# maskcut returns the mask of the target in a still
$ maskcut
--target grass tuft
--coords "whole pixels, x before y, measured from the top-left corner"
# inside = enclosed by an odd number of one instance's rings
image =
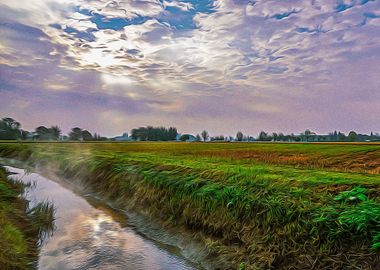
[[[47,228],[51,228],[54,220],[52,204],[47,202],[41,203],[32,209],[28,211],[28,202],[22,196],[24,189],[28,187],[17,181],[9,181],[4,169],[0,166],[0,257],[0,269],[31,269],[35,267],[38,253],[38,247],[41,238],[45,233],[50,232]]]

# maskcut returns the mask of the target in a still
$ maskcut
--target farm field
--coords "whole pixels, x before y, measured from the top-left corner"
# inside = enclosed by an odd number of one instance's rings
[[[205,244],[211,257],[216,257],[222,262],[228,262],[225,269],[312,269],[336,269],[362,267],[362,269],[376,269],[380,263],[380,144],[330,143],[319,144],[271,143],[159,143],[147,142],[125,143],[8,143],[0,143],[0,156],[27,161],[31,164],[49,164],[69,178],[80,177],[89,188],[108,198],[126,206],[146,212],[155,220],[161,222],[164,226],[180,228],[192,232],[194,237]]]

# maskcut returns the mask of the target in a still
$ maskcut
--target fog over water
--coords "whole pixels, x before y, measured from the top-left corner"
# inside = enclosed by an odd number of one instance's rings
[[[176,248],[148,239],[136,231],[134,227],[129,225],[127,215],[89,197],[84,198],[74,193],[60,184],[35,173],[27,173],[22,169],[6,166],[7,170],[13,174],[9,177],[28,183],[33,183],[33,187],[27,191],[26,198],[31,201],[31,205],[44,200],[51,201],[56,208],[56,229],[51,237],[44,240],[39,256],[38,269],[58,269],[62,270],[85,269],[129,269],[133,270],[154,269],[170,270],[179,269],[201,269],[181,256]]]

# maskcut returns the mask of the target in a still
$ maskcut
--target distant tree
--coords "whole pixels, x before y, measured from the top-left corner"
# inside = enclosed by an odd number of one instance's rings
[[[201,141],[201,137],[198,133],[196,136],[196,140],[197,142]]]
[[[273,134],[272,132],[272,137],[274,142],[276,142],[278,139],[278,134],[274,132]]]
[[[331,131],[330,133],[328,133],[327,137],[327,141],[333,141],[334,139],[334,135]]]
[[[351,141],[357,141],[358,139],[358,134],[356,132],[352,131],[350,131],[348,135],[348,140]]]
[[[346,139],[346,135],[344,133],[338,132],[338,141],[345,141]]]
[[[53,126],[49,129],[49,133],[51,134],[53,140],[59,140],[60,137],[62,132],[61,133],[61,129],[57,126]]]
[[[277,135],[279,136],[277,137],[279,141],[286,141],[285,135],[281,132]]]
[[[262,131],[259,133],[258,140],[261,141],[267,141],[268,140],[268,136],[266,132]]]
[[[143,127],[139,127],[141,128],[132,129],[131,131],[131,135],[132,139],[136,140],[140,140],[145,141],[147,138],[147,129]]]
[[[146,126],[148,127],[143,127],[132,129],[131,133],[131,137],[135,140],[148,141],[168,141],[175,140],[177,136],[178,133],[176,128],[172,127],[168,128],[162,127],[158,127]]]
[[[4,139],[9,140],[18,139],[22,138],[22,135],[21,124],[12,118],[2,118],[0,121],[0,139]]]
[[[204,142],[206,142],[209,137],[209,135],[207,131],[205,130],[204,129],[201,133],[201,135],[203,139]]]
[[[20,129],[21,125],[21,124],[12,118],[2,118],[2,121],[7,128],[12,129],[16,129],[16,130]]]
[[[86,141],[91,141],[93,140],[93,136],[92,135],[89,131],[85,130],[84,130],[80,133],[82,133],[81,135],[83,140]]]
[[[333,136],[333,141],[338,141],[339,139],[337,131],[334,131]]]
[[[307,131],[306,129],[304,133],[306,140],[306,142],[308,142],[311,134],[311,132],[308,128]]]
[[[240,131],[238,131],[236,135],[237,142],[238,141],[242,141],[243,139],[243,133]]]
[[[23,140],[27,140],[29,138],[30,134],[30,132],[23,130],[21,130],[21,139]]]
[[[48,128],[44,126],[40,126],[35,129],[35,138],[38,140],[49,140],[51,139],[50,132]]]
[[[38,140],[57,140],[60,138],[61,134],[61,129],[57,126],[53,126],[49,128],[48,128],[44,126],[40,126],[36,128],[34,134],[34,138]]]
[[[91,140],[98,141],[107,141],[108,139],[109,138],[103,137],[99,134],[95,133],[94,132],[93,139]]]
[[[69,139],[72,140],[76,141],[79,140],[83,140],[82,133],[82,129],[78,127],[74,127],[76,128],[73,128],[69,134]]]

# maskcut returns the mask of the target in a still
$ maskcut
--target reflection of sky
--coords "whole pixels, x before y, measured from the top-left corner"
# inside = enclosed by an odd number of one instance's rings
[[[23,170],[13,169],[9,170],[20,174],[11,176],[27,182],[32,181],[36,183],[36,187],[28,193],[28,200],[39,201],[46,199],[53,202],[56,208],[56,230],[54,234],[41,248],[39,264],[39,269],[89,269],[93,267],[101,269],[129,269],[133,270],[146,269],[192,269],[187,263],[174,255],[168,253],[142,237],[128,227],[123,227],[106,211],[95,209],[85,200],[62,187],[58,184],[36,174],[23,175]]]
[[[30,0],[26,2],[6,0],[0,3],[0,29],[2,37],[0,47],[0,114],[12,116],[23,122],[26,128],[34,128],[41,124],[61,124],[65,131],[76,125],[108,135],[119,133],[141,125],[174,125],[184,132],[198,132],[205,127],[213,133],[227,132],[233,134],[239,129],[248,132],[257,132],[261,129],[295,132],[307,128],[323,132],[339,129],[346,131],[353,129],[364,132],[380,129],[376,116],[380,113],[380,96],[378,75],[380,71],[380,0],[315,0],[311,1],[237,0],[150,0],[144,1],[128,0]]]

